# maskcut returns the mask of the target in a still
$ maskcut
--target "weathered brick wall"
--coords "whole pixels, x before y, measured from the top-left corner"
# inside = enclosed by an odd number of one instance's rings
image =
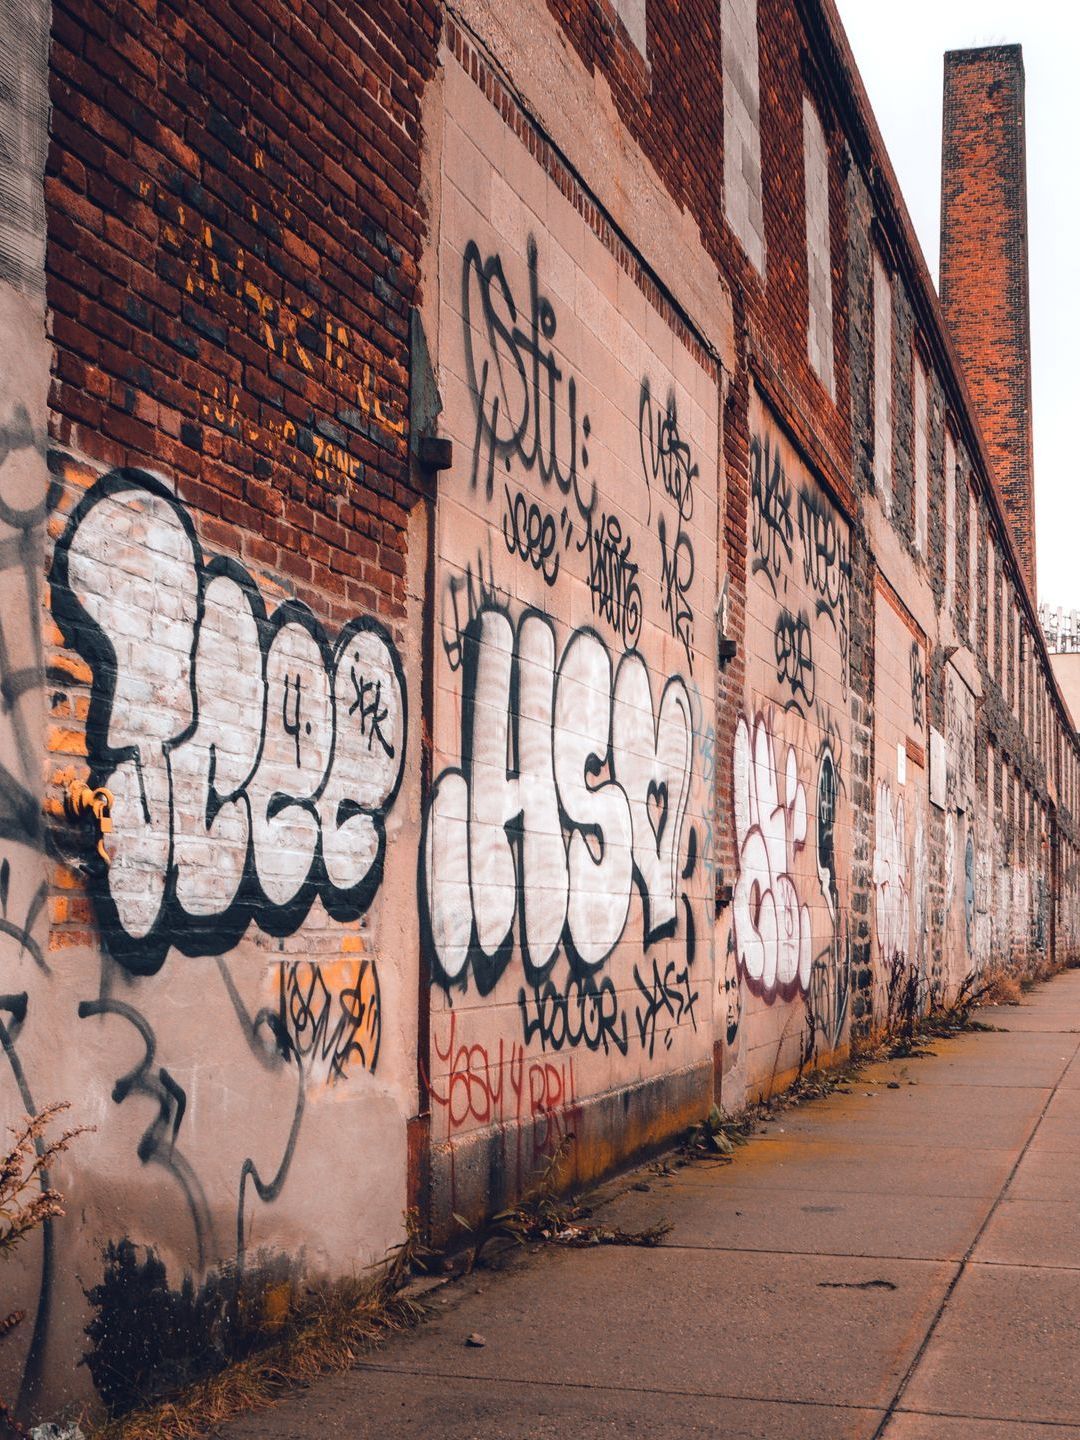
[[[1010,517],[1014,544],[1034,595],[1036,587],[1034,485],[1030,343],[1023,60],[1019,46],[1002,45],[946,54],[942,165],[941,298],[986,439],[994,474]]]
[[[1078,755],[1041,649],[1019,689],[1020,633],[1038,634],[952,349],[828,0],[565,5],[554,0],[186,5],[133,1],[54,6],[51,144],[44,178],[44,17],[23,198],[4,226],[0,283],[0,331],[31,358],[0,395],[9,555],[2,595],[26,653],[3,636],[22,697],[2,722],[19,783],[0,864],[0,928],[11,943],[5,1114],[65,1094],[97,1129],[56,1174],[79,1216],[27,1245],[16,1288],[33,1317],[4,1355],[39,1401],[91,1383],[113,1409],[160,1382],[163,1353],[125,1370],[132,1286],[170,1314],[183,1276],[193,1283],[191,1354],[208,1353],[196,1320],[228,1307],[279,1315],[302,1272],[340,1274],[398,1239],[411,1200],[437,1235],[519,1193],[563,1135],[575,1134],[567,1173],[590,1177],[667,1138],[719,1100],[730,1109],[936,996],[1005,961],[1024,969],[1080,954]],[[110,789],[110,832],[64,809],[71,781]],[[87,1320],[92,1365],[70,1375]]]
[[[79,1223],[55,1226],[27,1247],[16,1287],[30,1314],[20,1355],[26,1403],[40,1381],[51,1399],[88,1382],[114,1408],[155,1393],[184,1276],[196,1287],[183,1339],[192,1378],[213,1348],[201,1329],[220,1305],[280,1312],[301,1272],[339,1274],[381,1257],[404,1233],[420,1027],[415,878],[419,829],[421,642],[425,509],[409,451],[410,308],[419,301],[421,107],[442,19],[435,4],[255,6],[55,5],[52,14],[46,270],[52,367],[49,417],[47,549],[26,550],[48,606],[43,625],[50,714],[43,741],[51,876],[35,902],[45,935],[25,952],[5,1111],[68,1097],[75,1121],[95,1126],[53,1178],[77,1200]],[[70,783],[88,780],[111,794],[111,828],[99,853],[95,824],[66,811]],[[4,860],[3,908],[30,904]],[[131,1286],[141,1286],[153,1313],[132,1322]],[[45,455],[44,387],[33,451]]]
[[[748,598],[746,624],[747,715],[738,722],[733,760],[734,800],[732,810],[738,853],[732,924],[737,976],[743,993],[741,1026],[726,1042],[733,1052],[724,1083],[753,1090],[781,1086],[808,1065],[823,1063],[848,1045],[851,986],[849,901],[854,776],[850,744],[851,628],[851,540],[849,524],[810,471],[760,394],[753,392],[750,411],[751,447]]]

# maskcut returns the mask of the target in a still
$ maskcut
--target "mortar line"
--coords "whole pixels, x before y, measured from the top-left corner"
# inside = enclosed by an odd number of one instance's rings
[[[1065,1075],[1080,1051],[1080,1042],[1078,1042],[1048,1096],[1030,1133],[986,1216],[973,1237],[933,1316],[922,1341],[900,1381],[871,1440],[882,1440],[885,1430],[895,1413],[918,1366],[929,1347],[952,1296],[970,1264],[973,1253],[1008,1191],[1042,1124],[1051,1103],[1058,1092]]]

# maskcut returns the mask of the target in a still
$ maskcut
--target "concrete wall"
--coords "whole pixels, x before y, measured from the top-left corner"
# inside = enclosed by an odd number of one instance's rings
[[[265,25],[240,2],[148,14],[139,6],[25,8],[2,35],[16,73],[3,91],[0,331],[13,363],[0,374],[3,841],[0,869],[2,1119],[66,1098],[85,1134],[54,1174],[70,1213],[30,1239],[7,1277],[28,1318],[2,1350],[3,1380],[31,1417],[90,1394],[113,1411],[184,1382],[284,1314],[300,1281],[353,1274],[403,1237],[408,1206],[437,1241],[517,1197],[568,1135],[567,1179],[586,1180],[667,1141],[718,1103],[732,1110],[1004,964],[1021,973],[1076,957],[1080,939],[1080,759],[935,299],[828,3],[757,2],[714,4],[554,7],[543,1],[273,7]],[[64,807],[71,783],[111,792],[108,833]]]
[[[440,479],[436,530],[433,766],[421,865],[421,906],[432,982],[430,1057],[435,1213],[440,1226],[522,1189],[562,1133],[574,1133],[578,1174],[597,1173],[613,1159],[609,1098],[617,1092],[637,1118],[639,1144],[673,1133],[701,1107],[712,1085],[712,797],[701,763],[714,764],[718,501],[719,366],[634,257],[584,215],[581,191],[518,109],[500,113],[467,68],[471,55],[444,52],[435,360],[443,406],[439,429],[454,441],[454,464]]]

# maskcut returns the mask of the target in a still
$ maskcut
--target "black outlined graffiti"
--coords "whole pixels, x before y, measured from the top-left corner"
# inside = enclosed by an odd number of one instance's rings
[[[495,606],[508,603],[509,595],[498,588],[494,580],[494,568],[489,535],[486,561],[481,551],[477,553],[475,567],[469,562],[461,575],[449,574],[442,597],[441,630],[443,649],[451,671],[456,673],[462,668],[464,661],[464,639],[469,625],[485,606]]]
[[[835,926],[838,919],[839,908],[835,832],[840,793],[839,769],[830,743],[824,742],[820,751],[817,793],[817,866],[822,892]]]
[[[378,622],[364,617],[347,623],[333,648],[310,609],[288,600],[268,615],[257,586],[244,568],[228,558],[205,559],[188,513],[159,481],[136,470],[118,470],[100,479],[79,503],[58,543],[51,574],[53,610],[66,644],[89,661],[94,679],[86,730],[93,784],[113,790],[112,865],[91,869],[92,892],[104,946],[133,973],[155,973],[172,945],[187,955],[220,954],[232,947],[253,919],[267,934],[287,935],[299,928],[317,895],[335,920],[354,919],[366,910],[381,883],[387,814],[401,785],[407,721],[404,674],[393,640]]]
[[[668,617],[672,635],[683,645],[689,670],[693,670],[693,613],[689,598],[695,572],[694,548],[688,527],[694,508],[694,483],[698,475],[698,465],[692,461],[689,445],[680,437],[675,398],[671,394],[665,408],[653,403],[648,378],[642,381],[639,406],[639,436],[642,462],[649,495],[649,514],[651,519],[653,482],[658,481],[664,497],[674,503],[675,514],[673,527],[670,517],[661,506],[658,513],[657,530],[661,553],[660,585],[662,609]]]
[[[781,466],[780,448],[766,436],[764,440],[754,435],[750,444],[751,500],[751,543],[754,554],[750,573],[764,575],[774,595],[783,568],[792,562],[794,533],[791,488]]]
[[[279,968],[279,1031],[289,1036],[293,1052],[307,1062],[309,1073],[321,1066],[331,1083],[345,1078],[353,1066],[374,1072],[378,1060],[382,1025],[380,994],[376,967],[369,957],[354,963],[346,961],[320,964],[314,961],[283,962]]]
[[[804,485],[800,490],[798,501],[798,524],[803,560],[803,579],[815,598],[816,614],[828,618],[834,629],[841,661],[841,683],[846,696],[848,682],[850,585],[851,569],[849,545],[832,506],[816,491]]]
[[[47,468],[45,430],[35,428],[26,406],[19,403],[0,427],[0,572],[6,588],[0,615],[0,839],[4,844],[0,870],[0,935],[10,942],[2,947],[8,985],[16,986],[30,978],[21,962],[29,956],[36,976],[51,975],[45,948],[47,885],[43,860],[46,841],[41,800],[41,690],[46,677],[40,617],[45,522],[59,500],[60,482]],[[37,1299],[16,1407],[24,1415],[36,1401],[46,1380],[46,1356],[53,1314],[52,1293],[56,1258],[56,1221],[50,1218],[41,1226]],[[18,1047],[30,1008],[30,993],[22,988],[0,997],[0,1042],[23,1112],[35,1116],[39,1109]],[[41,1189],[50,1187],[49,1173],[39,1175]],[[35,1142],[40,1155],[44,1142]]]
[[[562,950],[576,975],[596,972],[622,937],[635,884],[643,900],[645,945],[674,934],[678,924],[683,829],[690,788],[694,744],[689,695],[681,677],[670,677],[655,700],[648,668],[638,652],[627,652],[615,667],[601,637],[589,628],[574,632],[557,658],[554,625],[538,611],[526,611],[515,626],[504,611],[484,607],[469,628],[464,647],[460,764],[437,777],[425,821],[420,873],[421,913],[434,976],[444,987],[466,986],[470,971],[481,994],[490,993],[518,947],[527,983],[545,980]]]
[[[608,1054],[612,1048],[622,1055],[626,1055],[628,1048],[626,1016],[621,1014],[616,990],[610,978],[570,974],[562,990],[549,978],[519,990],[518,1001],[525,1045],[537,1038],[543,1050],[557,1052],[582,1045],[593,1051],[602,1050]]]
[[[850,947],[845,913],[840,903],[836,840],[839,808],[844,788],[841,774],[839,738],[832,723],[820,715],[818,720],[824,734],[818,754],[816,859],[819,883],[832,928],[832,939],[828,947],[815,956],[807,998],[811,1058],[822,1048],[832,1052],[841,1042],[848,1012],[850,989]]]
[[[781,764],[777,763],[777,746],[768,717],[759,714],[750,725],[742,716],[737,723],[733,756],[734,812],[739,868],[733,900],[733,924],[739,969],[750,991],[771,1003],[777,997],[788,1001],[809,988],[812,968],[812,933],[809,907],[800,898],[795,880],[798,858],[807,843],[808,807],[805,786],[799,778],[796,750],[780,741]]]
[[[807,612],[801,609],[796,616],[785,606],[778,612],[774,632],[776,671],[777,682],[789,689],[790,693],[784,707],[802,714],[814,704],[815,676],[812,632]]]
[[[917,640],[912,640],[909,660],[912,713],[913,721],[916,728],[921,730],[924,724],[925,712],[925,677],[922,648]]]
[[[462,310],[467,374],[476,412],[472,470],[472,486],[482,486],[488,500],[493,498],[496,470],[510,470],[513,461],[527,474],[535,472],[544,488],[553,484],[565,499],[572,500],[578,517],[588,520],[595,504],[595,485],[585,488],[590,422],[588,414],[578,415],[578,388],[574,375],[564,376],[553,347],[558,317],[550,299],[540,291],[536,240],[528,238],[529,295],[525,315],[518,306],[497,253],[484,258],[474,240],[466,244],[462,276]]]
[[[561,560],[560,549],[569,537],[571,523],[564,505],[559,520],[521,490],[512,491],[508,484],[504,487],[505,505],[502,526],[503,539],[509,554],[518,556],[540,574],[548,586],[553,586],[558,578]]]
[[[620,519],[612,514],[601,514],[598,519],[590,520],[586,533],[588,556],[588,583],[594,614],[608,623],[627,648],[634,647],[640,634],[642,619],[642,600],[638,578],[638,566],[631,557],[632,544],[630,536],[624,533]]]
[[[41,1225],[41,1266],[33,1328],[22,1375],[17,1407],[21,1413],[40,1392],[44,1379],[44,1360],[51,1323],[52,1297],[56,1259],[56,1220],[48,1216]],[[0,1019],[0,1045],[8,1062],[25,1114],[32,1116],[39,1113],[17,1049],[17,1041],[28,1010],[28,994],[24,991],[0,996],[0,1016],[10,1016],[9,1022]],[[40,1187],[43,1191],[51,1188],[50,1172],[45,1168],[40,1174]],[[36,1153],[40,1156],[44,1150],[44,1140],[39,1137],[35,1142]]]
[[[850,996],[850,950],[846,923],[840,916],[831,945],[816,956],[813,963],[810,985],[806,995],[807,1017],[807,1051],[804,1062],[809,1064],[823,1052],[832,1052],[841,1045],[848,1013]]]
[[[699,998],[699,992],[691,988],[689,965],[680,969],[673,961],[668,961],[662,969],[654,956],[651,962],[651,976],[644,978],[635,964],[634,979],[641,996],[635,1012],[639,1040],[649,1059],[653,1059],[657,1037],[661,1036],[665,1049],[671,1049],[676,1027],[688,1019],[696,1032],[697,1022],[694,1008]]]
[[[966,935],[967,947],[970,954],[974,950],[976,897],[975,870],[975,851],[973,835],[969,827],[965,848],[965,863],[964,896]]]
[[[111,1099],[120,1106],[131,1096],[147,1098],[157,1106],[157,1112],[139,1141],[136,1153],[142,1165],[154,1164],[164,1168],[181,1189],[193,1225],[198,1267],[202,1269],[212,1244],[213,1226],[209,1204],[197,1175],[177,1144],[187,1105],[187,1094],[164,1067],[155,1064],[157,1044],[153,1029],[144,1016],[130,1003],[103,994],[98,1000],[80,1002],[78,1010],[80,1020],[101,1016],[116,1016],[133,1027],[145,1047],[143,1056],[133,1069],[118,1078],[113,1086]]]

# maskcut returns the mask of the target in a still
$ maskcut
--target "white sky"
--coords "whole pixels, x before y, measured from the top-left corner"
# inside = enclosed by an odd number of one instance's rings
[[[1072,426],[1080,424],[1079,366],[1080,294],[1075,258],[1080,247],[1080,86],[1076,61],[1080,50],[1080,8],[1074,0],[909,0],[900,7],[877,0],[837,0],[849,39],[932,274],[938,269],[943,55],[946,50],[998,43],[1021,43],[1026,73],[1027,156],[1032,308],[1033,386],[1039,599],[1080,609],[1080,475],[1074,466],[1078,448]]]

